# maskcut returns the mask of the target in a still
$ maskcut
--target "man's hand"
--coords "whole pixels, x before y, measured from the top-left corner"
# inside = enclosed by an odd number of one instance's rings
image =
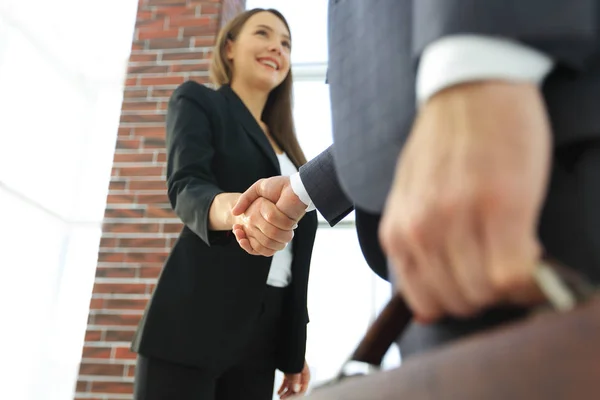
[[[233,216],[234,220],[232,229],[238,239],[241,230],[244,236],[244,244],[243,248],[250,253],[256,255],[272,256],[275,252],[283,249],[292,239],[294,235],[293,230],[297,222],[289,218],[279,210],[273,202],[261,197],[257,199],[246,209],[244,213]]]
[[[540,254],[540,246],[536,237],[536,227],[549,173],[550,145],[551,137],[542,97],[535,85],[497,82],[483,82],[456,86],[436,94],[423,106],[398,164],[395,178],[385,208],[379,234],[382,245],[392,262],[398,287],[420,321],[433,321],[446,315],[469,317],[490,306],[506,302],[527,305],[542,299],[532,279],[533,270]]]
[[[277,176],[257,181],[244,193],[240,197],[232,212],[234,216],[240,216],[253,206],[254,202],[267,200],[275,204],[278,210],[292,221],[290,231],[295,228],[296,223],[303,217],[307,206],[302,202],[292,190],[289,177],[281,176]],[[235,225],[233,231],[241,247],[251,254],[257,255],[270,256],[274,254],[272,247],[260,246],[258,241],[253,241],[249,236],[249,232],[240,225]],[[261,230],[266,239],[280,241],[271,234],[275,231],[264,226]],[[282,229],[280,224],[276,228]],[[286,243],[292,240],[290,238]]]

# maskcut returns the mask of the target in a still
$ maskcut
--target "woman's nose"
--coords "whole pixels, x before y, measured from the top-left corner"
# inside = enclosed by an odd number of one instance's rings
[[[278,42],[272,42],[269,47],[269,51],[274,52],[278,53],[276,54],[281,54],[282,52],[282,44]]]

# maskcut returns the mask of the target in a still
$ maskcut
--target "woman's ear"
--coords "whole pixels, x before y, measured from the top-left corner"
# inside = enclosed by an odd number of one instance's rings
[[[234,43],[231,39],[227,39],[225,46],[225,55],[227,60],[232,61],[233,59],[233,51]]]

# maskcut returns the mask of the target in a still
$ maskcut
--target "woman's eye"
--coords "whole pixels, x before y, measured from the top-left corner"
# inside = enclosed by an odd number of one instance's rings
[[[264,30],[258,30],[256,33],[259,35],[267,36],[267,32]]]
[[[288,47],[286,48],[291,49],[291,43],[288,41],[283,41],[282,43],[284,47]]]

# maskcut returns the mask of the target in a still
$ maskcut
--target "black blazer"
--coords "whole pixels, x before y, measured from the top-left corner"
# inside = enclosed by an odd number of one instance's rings
[[[168,194],[172,207],[185,225],[167,260],[132,343],[132,350],[147,356],[152,356],[177,363],[219,370],[235,364],[259,314],[272,257],[251,256],[240,248],[231,232],[213,232],[208,229],[209,208],[215,196],[223,192],[243,192],[259,179],[281,174],[278,159],[263,131],[238,96],[226,85],[216,91],[189,80],[176,89],[170,99],[166,121],[167,169]],[[310,262],[317,225],[316,211],[307,214],[298,224],[293,242],[292,280],[286,301],[285,320],[279,348],[277,368],[285,372],[300,372],[304,362],[308,318],[307,305],[307,290]]]

